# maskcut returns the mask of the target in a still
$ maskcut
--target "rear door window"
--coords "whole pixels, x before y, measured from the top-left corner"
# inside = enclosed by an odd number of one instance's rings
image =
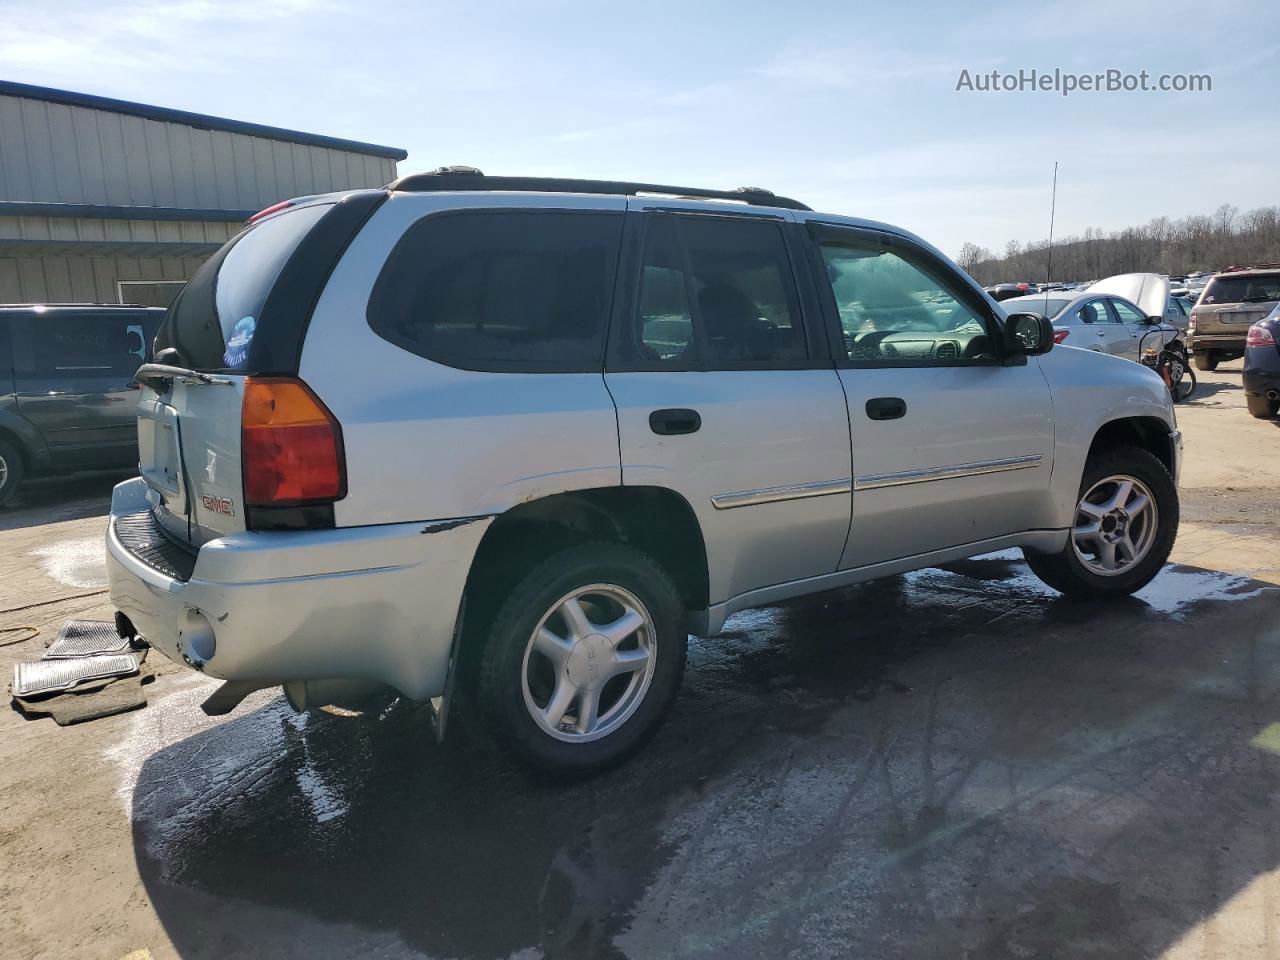
[[[508,211],[490,210],[429,215],[410,227],[391,252],[371,294],[367,314],[371,328],[389,342],[427,358],[463,369],[544,372],[600,372],[623,220],[622,213],[591,211]]]
[[[788,253],[780,224],[772,220],[741,217],[716,217],[658,213],[647,216],[635,304],[619,339],[618,358],[620,368],[685,369],[794,368],[806,364],[808,353]]]
[[[249,352],[265,302],[283,268],[304,237],[334,205],[325,203],[289,209],[249,226],[206,261],[172,303],[157,341],[157,348],[176,347],[184,364],[199,371],[248,372]]]

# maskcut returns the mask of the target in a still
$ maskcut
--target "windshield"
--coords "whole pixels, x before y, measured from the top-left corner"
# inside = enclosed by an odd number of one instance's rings
[[[286,262],[306,234],[333,205],[321,203],[289,210],[251,225],[231,239],[200,268],[170,306],[156,341],[156,351],[172,346],[178,349],[182,364],[196,370],[248,372],[249,351],[264,304]]]
[[[1264,274],[1244,275],[1217,275],[1210,281],[1201,299],[1202,304],[1223,304],[1280,301],[1280,272]]]
[[[1070,300],[1066,298],[1038,296],[1016,298],[1004,301],[1001,305],[1006,313],[1029,312],[1039,313],[1047,318],[1052,319],[1062,312]]]

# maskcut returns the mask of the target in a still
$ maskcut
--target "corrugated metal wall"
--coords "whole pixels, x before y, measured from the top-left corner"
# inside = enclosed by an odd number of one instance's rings
[[[0,303],[37,303],[44,302],[119,303],[116,280],[189,280],[204,258],[43,256],[0,258]],[[165,305],[167,300],[158,301],[154,289],[126,287],[125,302],[146,302],[151,305]],[[176,294],[177,287],[163,288],[166,294]]]
[[[285,198],[344,189],[379,185],[395,178],[395,160],[362,154],[159,121],[119,113],[0,94],[0,199],[255,210]]]

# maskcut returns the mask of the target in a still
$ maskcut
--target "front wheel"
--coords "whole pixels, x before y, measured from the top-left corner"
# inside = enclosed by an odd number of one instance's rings
[[[524,762],[543,773],[578,777],[608,768],[635,751],[657,729],[678,688],[685,665],[687,638],[680,595],[664,570],[646,554],[627,545],[598,543],[576,546],[555,554],[525,576],[504,601],[488,632],[479,668],[479,701],[495,739]]]
[[[1280,410],[1280,400],[1272,400],[1261,394],[1246,394],[1246,402],[1249,413],[1256,418],[1263,419],[1275,418]]]
[[[1172,549],[1179,521],[1179,503],[1176,489],[1165,465],[1147,450],[1130,446],[1117,446],[1091,455],[1084,471],[1070,535],[1064,549],[1055,554],[1041,554],[1025,548],[1024,555],[1033,572],[1048,585],[1069,596],[1084,599],[1112,599],[1129,595],[1145,587],[1159,572]]]
[[[1193,369],[1185,363],[1183,358],[1175,356],[1169,363],[1169,378],[1171,395],[1174,402],[1183,402],[1190,399],[1197,386],[1197,378]]]

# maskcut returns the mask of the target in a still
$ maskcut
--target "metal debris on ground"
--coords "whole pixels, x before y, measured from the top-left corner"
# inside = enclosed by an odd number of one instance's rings
[[[42,658],[46,660],[77,658],[108,654],[119,654],[129,650],[131,643],[130,639],[119,636],[114,624],[104,621],[71,619],[65,623],[54,640],[45,651]]]
[[[147,700],[143,685],[153,679],[153,674],[141,672],[147,651],[146,645],[119,637],[113,624],[101,621],[71,620],[66,622],[40,660],[14,663],[11,693],[19,710],[26,716],[51,715],[60,726],[119,713],[146,705]]]

